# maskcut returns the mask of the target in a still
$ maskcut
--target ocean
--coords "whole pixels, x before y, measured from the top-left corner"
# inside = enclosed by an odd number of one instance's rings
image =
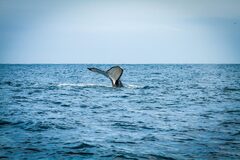
[[[102,159],[201,159],[240,159],[240,65],[203,65],[199,64],[191,65],[152,64],[120,65],[124,70],[122,77],[124,88],[112,88],[110,80],[103,76],[89,71],[86,67],[96,67],[106,70],[114,65],[86,64],[53,64],[13,65],[1,64],[0,69],[0,159]]]

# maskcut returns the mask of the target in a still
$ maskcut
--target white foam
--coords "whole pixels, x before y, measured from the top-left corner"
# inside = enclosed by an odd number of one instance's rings
[[[99,84],[87,83],[61,83],[56,86],[61,87],[85,87],[83,88],[88,87],[103,87],[112,88],[112,86],[108,85]],[[139,89],[144,87],[142,86],[131,84],[124,84],[124,88],[133,89]]]
[[[130,84],[125,84],[125,87],[132,89],[137,89],[142,88],[144,87],[136,85]]]
[[[63,83],[56,85],[59,87],[112,87],[110,86],[98,84],[86,83],[75,83],[77,84],[71,83]]]

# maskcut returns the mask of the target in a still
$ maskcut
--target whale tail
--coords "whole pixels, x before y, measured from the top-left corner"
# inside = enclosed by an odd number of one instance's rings
[[[111,67],[109,70],[105,71],[95,68],[88,68],[90,71],[98,73],[104,75],[104,76],[109,78],[111,80],[113,87],[123,87],[121,80],[120,82],[121,75],[122,77],[123,70],[122,68],[118,66],[113,66],[115,67]]]

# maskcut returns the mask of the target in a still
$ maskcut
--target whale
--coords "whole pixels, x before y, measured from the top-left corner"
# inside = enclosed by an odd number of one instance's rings
[[[123,69],[119,66],[114,66],[112,67],[106,71],[101,70],[101,69],[96,68],[92,67],[94,68],[88,68],[90,71],[101,74],[102,75],[103,75],[111,80],[112,84],[112,87],[123,87],[123,85],[120,79],[123,73]]]

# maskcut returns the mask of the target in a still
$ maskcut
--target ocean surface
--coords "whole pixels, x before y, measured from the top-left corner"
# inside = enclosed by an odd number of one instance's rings
[[[89,71],[86,67],[96,67],[107,70],[114,65],[98,65],[94,64],[78,65],[63,65],[0,65],[0,159],[105,159],[215,159],[240,159],[240,65],[119,65],[125,70],[121,79],[125,87],[121,88],[112,88],[110,80],[103,76]]]

